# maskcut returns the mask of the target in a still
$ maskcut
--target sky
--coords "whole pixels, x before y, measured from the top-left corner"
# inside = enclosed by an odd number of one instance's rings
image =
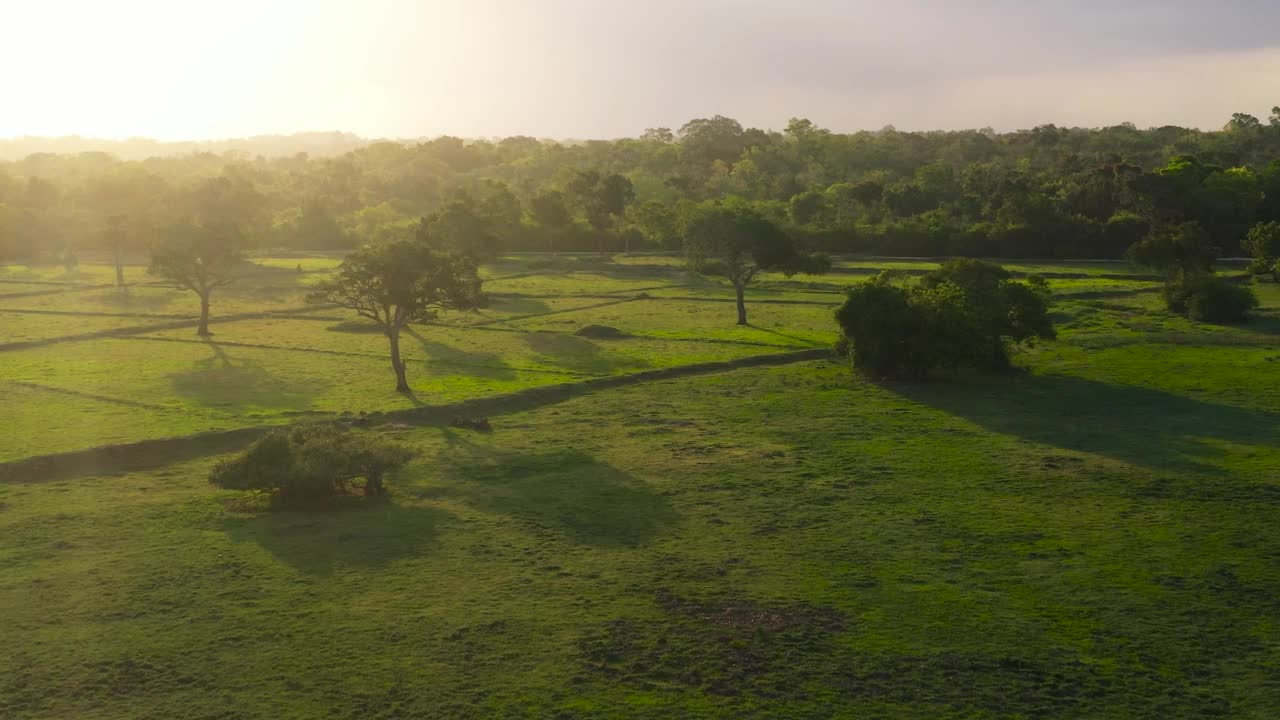
[[[879,0],[199,0],[0,0],[0,69],[0,137],[28,135],[193,140],[308,131],[346,131],[373,138],[530,135],[553,138],[615,138],[722,113],[754,127],[781,128],[794,116],[834,130],[995,128],[1004,131],[1044,124],[1093,127],[1132,122],[1141,127],[1175,124],[1217,129],[1236,111],[1266,117],[1280,100],[1280,5],[1273,0]]]

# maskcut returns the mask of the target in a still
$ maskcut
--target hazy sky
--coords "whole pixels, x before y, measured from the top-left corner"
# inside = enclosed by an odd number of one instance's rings
[[[0,0],[4,31],[0,38],[0,137],[25,134],[196,139],[311,130],[343,130],[374,137],[529,135],[560,138],[617,137],[720,112],[759,127],[780,127],[798,115],[837,130],[995,127],[1004,130],[1043,124],[1098,126],[1125,122],[1220,127],[1234,110],[1265,117],[1280,100],[1280,3],[1273,0],[879,0],[140,0]]]

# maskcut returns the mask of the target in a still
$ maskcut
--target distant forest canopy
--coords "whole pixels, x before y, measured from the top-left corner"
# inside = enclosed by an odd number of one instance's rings
[[[149,158],[204,153],[224,154],[239,153],[247,157],[284,157],[304,153],[317,157],[335,156],[369,145],[371,141],[351,133],[331,132],[309,132],[283,135],[262,135],[244,138],[198,141],[163,141],[146,138],[133,138],[118,140],[73,136],[0,138],[0,161],[18,160],[34,154],[62,154],[107,153],[124,160],[145,160]]]
[[[695,206],[737,196],[750,203],[814,251],[905,256],[954,255],[1037,258],[1117,258],[1155,226],[1198,222],[1224,255],[1241,255],[1240,242],[1255,223],[1280,219],[1280,113],[1278,107],[1266,121],[1238,113],[1218,132],[1169,126],[1142,130],[1128,124],[1098,129],[1043,127],[1007,133],[984,130],[906,133],[891,129],[840,135],[796,118],[781,132],[747,128],[724,116],[692,120],[677,131],[661,128],[615,141],[556,142],[516,136],[494,141],[442,137],[422,142],[372,142],[341,134],[302,135],[263,141],[277,148],[290,142],[321,149],[278,156],[209,152],[220,144],[193,144],[193,152],[127,160],[104,152],[38,153],[0,164],[0,259],[48,258],[111,247],[143,252],[160,237],[184,227],[214,178],[223,216],[247,248],[343,249],[418,233],[443,234],[458,244],[497,244],[507,250],[675,250],[681,247],[683,223]]]

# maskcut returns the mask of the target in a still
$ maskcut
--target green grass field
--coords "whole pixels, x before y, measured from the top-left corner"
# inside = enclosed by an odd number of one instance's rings
[[[215,455],[132,471],[7,477],[0,494],[0,718],[43,718],[1277,718],[1280,706],[1280,287],[1256,285],[1264,306],[1249,326],[1203,326],[1163,312],[1157,284],[1124,266],[1050,264],[1013,269],[1051,274],[1059,337],[1016,356],[1023,373],[912,384],[868,382],[833,358],[656,380],[515,404],[491,415],[492,434],[399,421],[375,428],[421,450],[378,504],[355,498],[324,511],[280,511],[206,483]],[[413,395],[395,395],[383,337],[341,310],[305,306],[306,290],[336,265],[331,258],[261,258],[253,276],[214,302],[215,335],[207,342],[194,336],[195,296],[165,287],[85,288],[114,280],[110,268],[0,268],[0,463],[109,444],[483,398],[539,387],[831,345],[838,288],[885,266],[916,272],[936,263],[845,261],[827,278],[766,276],[749,295],[750,327],[735,327],[730,288],[686,273],[671,258],[633,257],[606,263],[594,258],[510,258],[484,270],[491,306],[477,313],[451,313],[403,338]],[[619,327],[628,337],[602,341],[573,334],[591,323]]]

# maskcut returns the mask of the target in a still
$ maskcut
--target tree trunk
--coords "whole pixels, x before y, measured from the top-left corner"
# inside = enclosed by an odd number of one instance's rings
[[[116,245],[114,249],[114,256],[116,283],[118,287],[124,287],[124,279],[122,261],[122,255],[120,246]]]
[[[747,317],[744,294],[744,284],[739,282],[735,282],[736,301],[737,313],[737,325],[747,325]]]
[[[379,496],[385,494],[385,488],[382,482],[382,478],[381,473],[370,472],[367,477],[364,491],[365,497]]]
[[[387,335],[389,339],[392,367],[395,373],[397,382],[396,389],[397,392],[408,393],[410,389],[407,382],[404,362],[401,358],[399,344],[399,328],[388,329]]]
[[[201,313],[197,331],[197,335],[203,337],[210,335],[208,328],[209,310],[209,295],[207,291],[206,293],[200,295],[201,307]]]

